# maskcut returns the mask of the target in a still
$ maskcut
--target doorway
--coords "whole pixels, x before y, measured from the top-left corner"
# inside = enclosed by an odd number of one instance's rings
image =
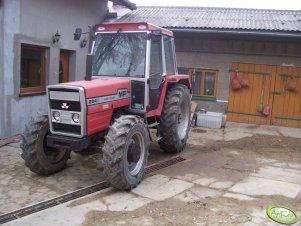
[[[59,70],[59,83],[62,83],[69,82],[69,67],[70,55],[70,51],[66,50],[60,50]]]

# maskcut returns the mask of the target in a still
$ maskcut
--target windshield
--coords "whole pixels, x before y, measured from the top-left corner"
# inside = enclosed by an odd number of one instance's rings
[[[96,35],[95,43],[93,51],[93,60],[92,71],[93,75],[98,76],[123,76],[140,77],[144,77],[145,71],[145,58],[147,33],[122,33],[118,32],[116,33],[100,33]]]

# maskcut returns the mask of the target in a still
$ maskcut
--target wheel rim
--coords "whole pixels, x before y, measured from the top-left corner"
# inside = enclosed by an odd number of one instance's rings
[[[185,138],[189,123],[189,107],[187,102],[186,101],[182,101],[179,108],[178,121],[178,135],[181,140]]]
[[[139,132],[135,132],[129,140],[129,144],[127,152],[127,167],[130,174],[130,175],[135,176],[138,174],[143,166],[144,162],[145,150],[145,145],[143,135]],[[139,159],[137,155],[134,158],[134,155],[136,155],[139,154]],[[134,148],[132,147],[135,146]]]
[[[46,138],[47,140],[47,135],[51,133],[49,131],[45,136],[43,142],[43,151],[44,155],[49,162],[53,164],[58,163],[64,157],[66,150],[67,149],[59,149],[55,148],[47,147],[47,143]]]

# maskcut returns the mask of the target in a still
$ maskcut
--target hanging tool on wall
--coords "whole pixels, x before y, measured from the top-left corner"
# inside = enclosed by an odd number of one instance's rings
[[[282,94],[285,94],[286,92],[286,85],[287,81],[286,77],[282,77]]]
[[[297,90],[297,79],[292,76],[289,78],[289,80],[287,84],[287,90],[292,92],[296,92]]]
[[[260,100],[257,111],[260,113],[264,112],[263,111],[263,97],[264,89],[265,77],[267,76],[263,75],[265,76],[262,76],[261,87],[261,93]]]
[[[267,102],[263,109],[263,115],[268,116],[269,116],[271,112],[270,111],[269,101],[270,95],[270,90],[271,80],[271,76],[269,76],[268,84],[267,88],[268,86],[268,91]]]
[[[242,88],[241,85],[241,84],[238,77],[238,70],[236,70],[235,73],[234,77],[231,82],[231,86],[232,90],[238,90]]]

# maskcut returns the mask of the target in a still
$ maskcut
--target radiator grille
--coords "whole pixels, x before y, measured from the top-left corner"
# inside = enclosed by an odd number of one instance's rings
[[[58,132],[71,133],[80,135],[81,133],[81,127],[77,125],[64,124],[58,123],[52,123],[53,129],[54,131]]]
[[[81,105],[79,101],[74,101],[58,100],[50,100],[50,108],[53,109],[62,110],[71,111],[75,111],[80,112],[81,110]],[[68,107],[68,109],[62,109],[63,104],[66,104]]]
[[[52,118],[52,112],[56,110],[60,112],[60,121],[51,120],[52,128],[52,132],[55,134],[71,135],[70,136],[80,137],[84,135],[83,122],[84,124],[84,117],[85,107],[83,97],[81,97],[81,89],[61,86],[59,87],[49,87],[49,101],[50,113],[49,117]],[[80,113],[80,124],[75,124],[72,120],[72,114],[75,112]]]

